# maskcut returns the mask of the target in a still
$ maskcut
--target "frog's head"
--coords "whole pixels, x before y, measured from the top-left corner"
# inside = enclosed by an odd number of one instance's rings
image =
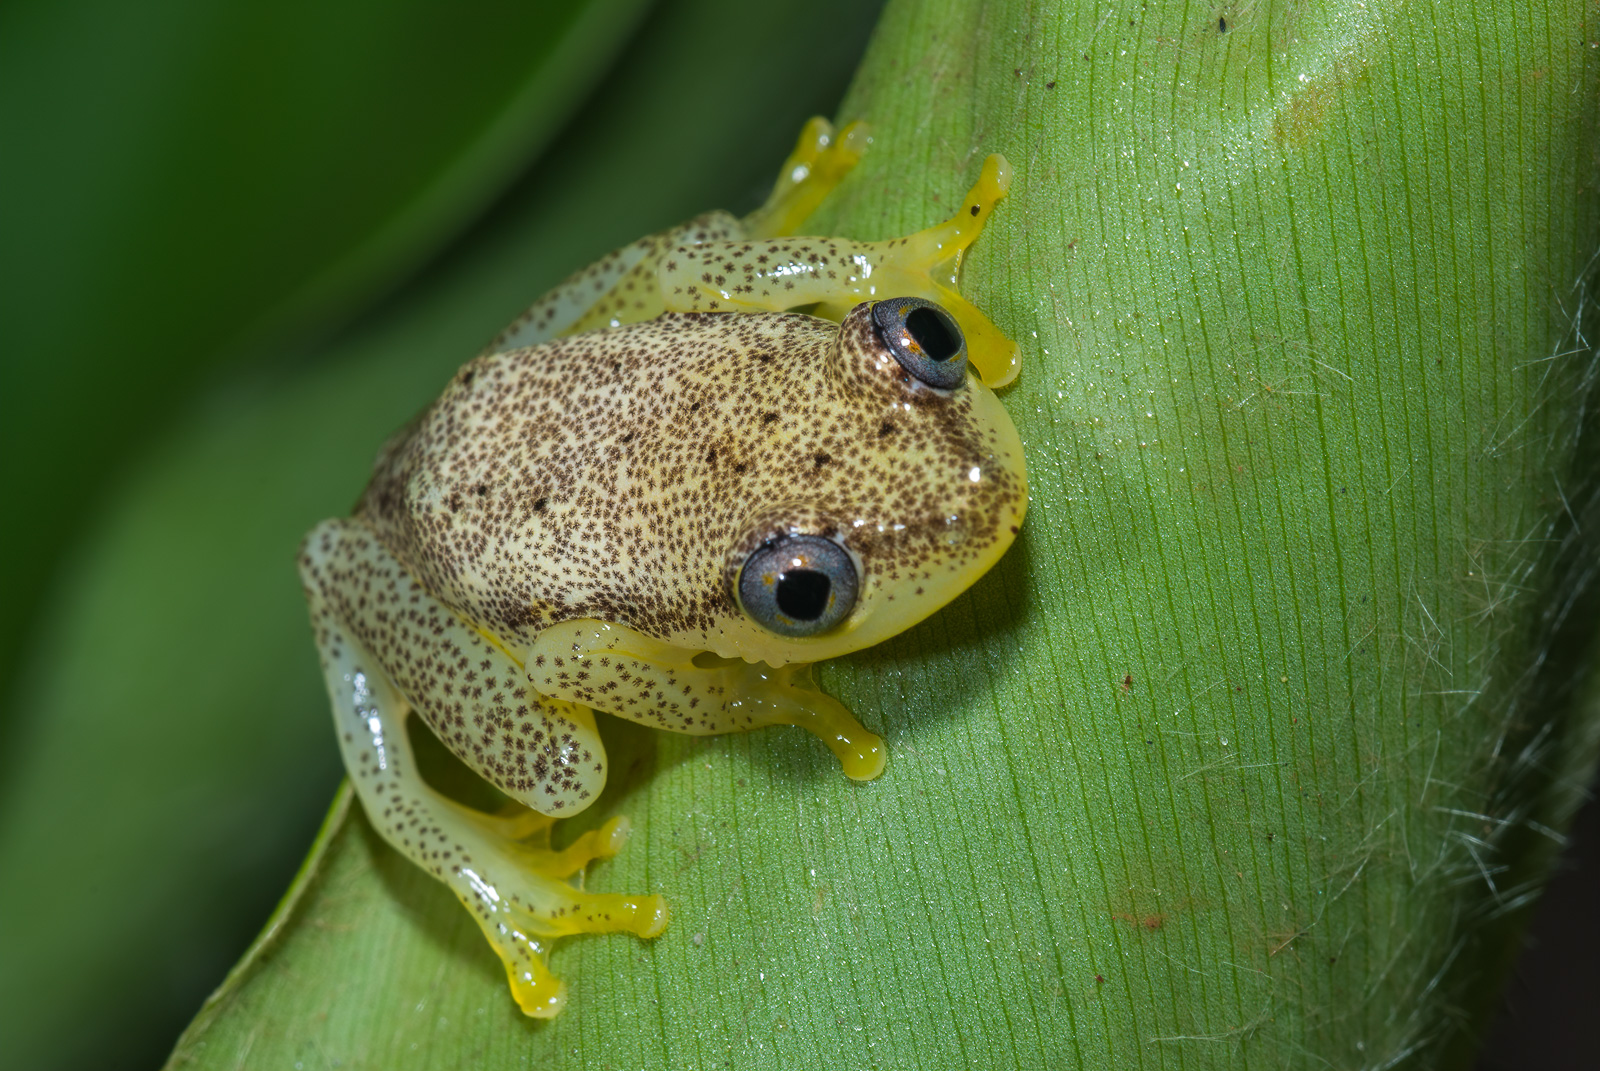
[[[772,425],[755,478],[745,487],[745,509],[730,532],[723,569],[724,591],[735,612],[722,615],[710,644],[717,654],[779,664],[820,660],[870,646],[918,623],[967,588],[996,563],[1017,535],[1028,502],[1025,468],[1018,432],[997,398],[969,369],[964,339],[956,320],[938,305],[915,297],[859,304],[844,319],[830,345],[806,360],[807,346],[772,375],[782,381],[777,393],[802,401],[783,418],[764,412],[757,418]],[[810,319],[811,330],[826,331],[832,327]]]

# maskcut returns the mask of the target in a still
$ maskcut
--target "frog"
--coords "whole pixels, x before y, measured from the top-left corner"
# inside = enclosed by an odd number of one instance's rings
[[[555,848],[554,825],[591,807],[606,783],[608,766],[595,712],[701,737],[783,724],[806,729],[831,750],[848,779],[870,782],[885,769],[886,744],[815,683],[812,666],[895,636],[946,604],[996,563],[1019,533],[1027,505],[1027,474],[1018,433],[992,387],[1016,375],[1015,345],[957,292],[955,269],[1010,180],[1004,159],[993,155],[952,218],[904,238],[875,243],[793,235],[866,148],[864,125],[836,131],[820,118],[808,124],[766,202],[744,219],[714,212],[610,254],[540,298],[452,376],[438,399],[381,447],[353,515],[321,522],[302,542],[298,562],[348,779],[375,829],[394,848],[447,886],[471,913],[504,967],[513,999],[526,1016],[548,1020],[566,1007],[568,985],[548,965],[555,940],[589,932],[658,936],[670,918],[664,894],[591,891],[583,879],[588,864],[622,852],[632,825],[620,814]],[[455,756],[511,801],[495,813],[468,807],[423,780],[407,729],[413,714]]]

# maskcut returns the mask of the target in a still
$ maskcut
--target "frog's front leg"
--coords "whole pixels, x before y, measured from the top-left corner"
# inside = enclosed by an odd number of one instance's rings
[[[864,728],[842,704],[819,690],[811,680],[809,663],[777,667],[723,658],[658,641],[626,627],[590,620],[576,620],[541,631],[525,656],[529,679],[544,695],[559,697],[656,728],[694,735],[709,735],[749,730],[769,725],[794,725],[813,733],[835,753],[848,777],[870,781],[882,772],[886,758],[882,739]]]
[[[572,275],[536,301],[482,350],[481,356],[537,344],[554,338],[651,319],[666,311],[657,274],[663,257],[675,248],[792,233],[859,160],[869,141],[865,124],[855,122],[836,134],[829,122],[817,116],[805,125],[764,206],[741,220],[724,211],[707,212],[676,227],[635,241]]]
[[[588,711],[533,693],[512,659],[425,592],[360,521],[335,519],[313,530],[302,549],[301,566],[346,767],[372,823],[391,845],[450,887],[470,911],[504,964],[514,997],[527,1015],[553,1017],[565,1003],[565,985],[551,975],[545,962],[551,939],[573,933],[622,931],[652,937],[666,924],[666,905],[659,895],[632,897],[584,892],[564,880],[592,859],[616,854],[627,835],[626,821],[616,820],[558,852],[550,847],[551,814],[583,810],[604,783],[604,755]],[[404,720],[415,709],[458,756],[530,810],[509,817],[482,814],[442,797],[419,777]]]
[[[794,233],[860,160],[870,143],[869,127],[861,121],[853,122],[836,132],[826,119],[814,116],[803,128],[794,150],[781,167],[772,191],[763,205],[740,220],[740,238],[755,239]]]
[[[778,311],[816,304],[816,314],[840,321],[853,305],[869,300],[913,296],[935,301],[955,316],[966,337],[969,356],[982,381],[994,388],[1013,381],[1020,367],[1018,346],[959,293],[957,280],[961,259],[1009,188],[1010,168],[999,154],[988,156],[979,178],[953,216],[942,223],[902,238],[870,243],[834,238],[777,238],[758,241],[714,242],[676,247],[661,261],[660,286],[668,311]]]
[[[481,356],[534,345],[556,338],[650,319],[664,312],[657,271],[663,255],[678,246],[727,241],[745,236],[739,220],[725,211],[711,211],[671,229],[634,241],[570,276],[538,299],[480,352]]]

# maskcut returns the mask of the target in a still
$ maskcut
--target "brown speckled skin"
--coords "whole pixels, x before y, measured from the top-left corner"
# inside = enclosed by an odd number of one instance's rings
[[[435,405],[385,447],[357,514],[423,588],[508,646],[525,649],[550,624],[585,618],[621,624],[655,638],[732,657],[748,654],[736,637],[750,629],[731,594],[742,556],[773,535],[794,530],[838,538],[859,562],[864,590],[901,603],[890,611],[907,626],[938,607],[917,605],[922,580],[936,573],[966,573],[1012,539],[1026,503],[1015,431],[973,411],[976,402],[998,405],[974,379],[951,393],[930,389],[908,376],[884,349],[863,304],[839,326],[803,315],[670,314],[652,321],[477,358],[461,369]],[[874,608],[864,596],[858,615]]]

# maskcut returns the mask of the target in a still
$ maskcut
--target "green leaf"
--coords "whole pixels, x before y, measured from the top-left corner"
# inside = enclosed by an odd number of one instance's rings
[[[1495,967],[1593,763],[1600,726],[1584,667],[1594,647],[1595,456],[1583,424],[1595,373],[1588,268],[1595,245],[1596,13],[1575,0],[1536,9],[1474,6],[1190,5],[1154,0],[1135,8],[904,0],[890,6],[841,115],[872,120],[876,144],[819,221],[826,230],[872,238],[917,228],[949,211],[990,150],[1008,154],[1017,181],[966,265],[966,291],[1024,345],[1024,371],[1003,399],[1025,435],[1033,509],[1018,546],[966,596],[897,640],[823,668],[822,683],[889,739],[888,771],[868,786],[845,782],[822,747],[797,731],[697,740],[606,724],[620,776],[580,824],[627,812],[638,830],[623,856],[590,869],[594,888],[665,892],[675,917],[661,938],[588,937],[559,944],[552,966],[573,985],[569,1011],[548,1024],[519,1017],[492,955],[449,895],[381,846],[356,810],[334,814],[325,842],[274,925],[181,1042],[172,1065],[799,1067],[1460,1066]],[[305,396],[349,402],[355,377],[309,384]],[[574,188],[613,173],[574,167]]]
[[[278,938],[258,951],[180,1046],[178,1063],[226,1064],[265,1022],[360,1067],[568,1060],[572,1066],[1262,1066],[1379,1066],[1460,1058],[1460,1006],[1481,1002],[1513,909],[1526,900],[1595,755],[1595,708],[1574,690],[1595,619],[1574,511],[1593,521],[1593,463],[1577,436],[1594,357],[1579,340],[1596,219],[1589,181],[1595,74],[1581,5],[1509,21],[1466,6],[1423,20],[1316,4],[1195,14],[1183,4],[1144,4],[1131,21],[1096,10],[908,2],[892,6],[842,115],[874,121],[875,149],[826,210],[828,228],[874,238],[925,225],[959,196],[989,150],[1010,155],[1018,183],[966,268],[969,291],[1026,345],[1027,368],[1006,400],[1029,446],[1035,510],[1019,547],[967,597],[904,637],[824,670],[824,681],[891,741],[890,769],[878,783],[848,785],[819,746],[795,732],[719,740],[618,741],[636,765],[627,789],[590,819],[625,809],[641,830],[624,855],[589,875],[601,888],[665,891],[676,915],[660,940],[575,939],[553,961],[573,983],[572,1011],[546,1026],[518,1019],[488,954],[444,894],[358,882],[374,843],[359,817],[344,825]],[[310,964],[376,957],[376,971],[330,975]],[[340,926],[358,886],[366,938]]]

